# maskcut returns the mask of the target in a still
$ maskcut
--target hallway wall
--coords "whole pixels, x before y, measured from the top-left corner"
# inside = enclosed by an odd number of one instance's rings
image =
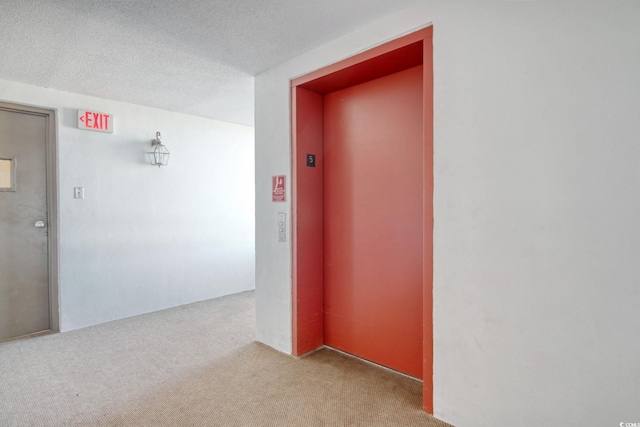
[[[57,109],[58,124],[59,188],[59,258],[61,330],[66,331],[108,321],[252,289],[255,283],[254,210],[254,136],[252,128],[193,116],[0,80],[0,100]],[[77,108],[114,114],[114,134],[77,129]],[[147,155],[157,130],[161,132],[163,141],[171,152],[169,167],[161,168],[149,166]],[[73,199],[73,187],[84,186],[85,200]]]
[[[293,59],[256,77],[256,263],[257,339],[284,352],[291,352],[291,245],[276,241],[276,212],[290,212],[290,204],[270,201],[271,175],[290,174],[290,139],[289,80],[429,24],[434,24],[434,214],[434,415],[457,426],[610,425],[640,420],[636,399],[639,394],[640,306],[640,126],[640,4],[632,1],[596,2],[568,2],[425,1]]]

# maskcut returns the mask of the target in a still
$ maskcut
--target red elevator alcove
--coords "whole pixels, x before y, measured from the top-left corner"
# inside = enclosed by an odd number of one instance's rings
[[[292,81],[292,223],[293,265],[293,354],[300,355],[326,345],[422,379],[424,410],[433,413],[432,253],[433,205],[433,102],[432,31],[431,27],[392,41]],[[315,162],[307,164],[309,154],[315,155]]]

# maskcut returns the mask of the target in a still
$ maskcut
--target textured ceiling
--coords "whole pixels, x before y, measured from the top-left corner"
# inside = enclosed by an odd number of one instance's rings
[[[0,0],[0,79],[123,101],[248,125],[253,125],[253,76],[302,53],[416,2],[416,0],[107,0]]]

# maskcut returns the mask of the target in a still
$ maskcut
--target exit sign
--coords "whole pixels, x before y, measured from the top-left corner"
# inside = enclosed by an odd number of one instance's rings
[[[109,114],[85,110],[77,110],[78,116],[78,128],[83,129],[96,131],[113,133],[113,116]]]

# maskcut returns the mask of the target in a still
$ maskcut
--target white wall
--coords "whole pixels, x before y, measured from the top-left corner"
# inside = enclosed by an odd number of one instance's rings
[[[623,422],[640,422],[640,338],[640,119],[640,3],[634,1],[552,2],[450,1],[425,1],[263,73],[256,78],[256,226],[258,339],[284,352],[291,352],[291,246],[275,242],[275,214],[284,207],[269,201],[270,175],[289,173],[289,80],[429,23],[434,23],[435,182],[434,279],[434,395],[436,416],[459,426],[616,426]]]
[[[61,330],[66,331],[103,322],[252,289],[255,283],[254,210],[254,137],[253,128],[124,103],[36,87],[0,80],[0,100],[57,109],[58,119],[60,253],[60,296]],[[113,135],[76,129],[76,109],[85,109],[113,114],[115,122]],[[165,168],[151,167],[145,154],[157,130],[161,132],[163,141],[171,152],[169,166]],[[85,187],[85,200],[77,200],[72,197],[75,186]]]

